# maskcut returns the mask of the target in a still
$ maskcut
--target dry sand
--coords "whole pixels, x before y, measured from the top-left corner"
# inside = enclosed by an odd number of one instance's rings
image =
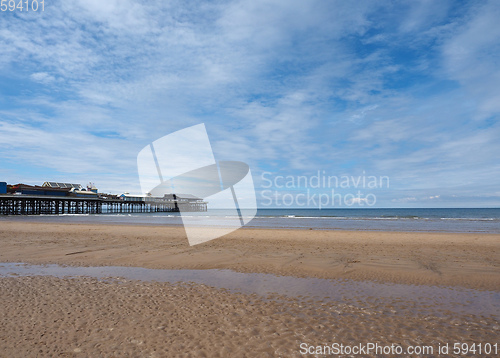
[[[285,298],[232,293],[198,284],[175,284],[118,280],[100,281],[92,278],[2,277],[0,285],[0,357],[98,357],[199,357],[287,357],[300,356],[300,344],[323,345],[338,343],[349,345],[376,343],[383,345],[430,345],[437,357],[438,345],[459,343],[499,343],[500,325],[497,312],[487,315],[475,315],[437,309],[429,316],[432,307],[421,307],[415,302],[402,302],[398,299],[372,300],[368,297],[338,301],[317,301],[309,297]],[[0,226],[0,262],[56,263],[74,265],[114,265],[156,268],[189,268],[194,269],[223,268],[246,272],[261,272],[304,277],[342,278],[412,284],[443,285],[498,291],[500,286],[500,235],[358,232],[291,230],[240,230],[223,238],[190,248],[182,228],[165,227],[43,224],[1,221]]]
[[[0,262],[53,263],[84,266],[130,266],[171,269],[228,269],[244,272],[269,273],[301,277],[340,278],[411,284],[443,285],[495,290],[500,287],[500,235],[476,234],[335,231],[307,230],[241,229],[217,240],[190,247],[183,229],[171,227],[86,225],[74,224],[48,224],[1,221],[0,226]]]

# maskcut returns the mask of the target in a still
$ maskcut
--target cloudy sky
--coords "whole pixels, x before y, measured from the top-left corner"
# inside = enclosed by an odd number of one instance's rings
[[[204,122],[217,160],[241,160],[251,167],[259,199],[267,183],[262,176],[314,176],[319,172],[332,176],[389,176],[390,187],[363,191],[377,196],[377,207],[485,207],[500,206],[500,2],[496,1],[313,1],[163,1],[95,0],[67,1],[45,0],[45,12],[0,12],[0,182],[40,184],[47,180],[84,183],[91,181],[103,192],[140,192],[136,160],[140,150],[163,135]],[[306,192],[305,186],[269,189],[281,194]],[[344,194],[355,189],[337,189]]]

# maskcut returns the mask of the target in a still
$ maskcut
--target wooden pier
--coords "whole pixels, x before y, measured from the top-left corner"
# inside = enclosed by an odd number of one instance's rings
[[[124,213],[142,213],[192,211],[207,211],[207,202],[180,203],[175,201],[128,201],[113,199],[48,196],[10,195],[0,195],[0,215],[36,215],[83,214]]]

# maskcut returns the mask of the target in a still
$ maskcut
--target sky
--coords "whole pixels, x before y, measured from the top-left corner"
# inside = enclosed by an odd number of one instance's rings
[[[315,200],[305,201],[306,195],[342,195],[342,203],[325,203],[325,207],[500,207],[500,1],[315,1],[267,0],[194,2],[190,1],[75,0],[71,1],[45,0],[44,11],[0,11],[0,181],[41,185],[45,181],[93,183],[104,193],[141,193],[137,168],[137,154],[153,141],[183,128],[205,123],[216,160],[244,161],[251,168],[259,207],[317,207]],[[311,185],[317,175],[351,179],[347,185]],[[357,186],[360,178],[390,178],[378,187]]]

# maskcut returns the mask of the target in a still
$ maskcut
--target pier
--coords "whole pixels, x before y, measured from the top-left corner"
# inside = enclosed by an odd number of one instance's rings
[[[138,213],[204,211],[207,211],[207,203],[203,201],[191,202],[180,202],[176,200],[134,201],[126,201],[118,199],[88,198],[71,197],[49,196],[25,195],[0,195],[0,215],[36,215],[83,214],[124,213]]]

